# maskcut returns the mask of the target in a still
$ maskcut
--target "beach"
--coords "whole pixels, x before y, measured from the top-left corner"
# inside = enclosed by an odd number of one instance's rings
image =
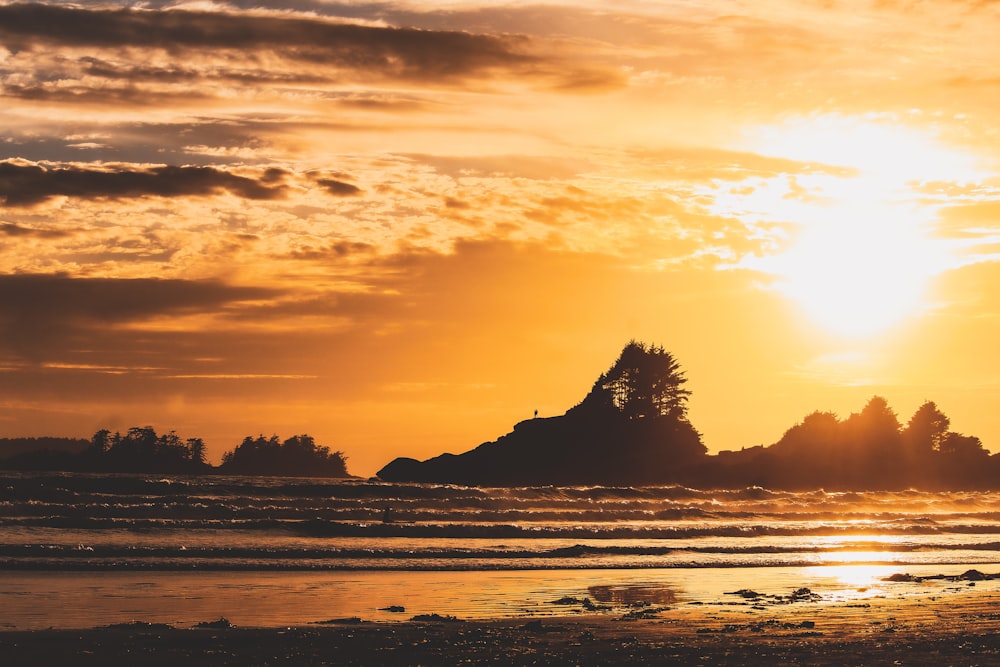
[[[1000,665],[1000,594],[978,589],[969,582],[935,594],[853,602],[756,605],[749,600],[720,600],[718,604],[689,604],[650,608],[631,614],[580,613],[536,619],[461,620],[447,615],[392,623],[375,623],[352,617],[285,627],[233,627],[219,619],[188,628],[136,622],[86,629],[11,631],[0,633],[0,655],[5,665],[51,664],[238,665],[386,665],[529,664],[632,665],[636,664],[773,665]]]
[[[0,665],[68,664],[227,665],[687,664],[1000,665],[1000,519],[997,492],[788,492],[763,489],[701,490],[679,487],[531,487],[494,489],[354,480],[9,473],[0,476]]]

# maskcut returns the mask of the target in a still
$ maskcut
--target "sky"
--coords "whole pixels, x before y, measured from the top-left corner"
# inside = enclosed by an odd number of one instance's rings
[[[1000,4],[988,0],[912,1],[875,0],[350,2],[298,1],[84,2],[0,2],[0,437],[73,436],[146,425],[205,440],[214,462],[246,436],[307,434],[347,455],[350,473],[368,476],[397,456],[424,458],[494,440],[524,418],[560,415],[581,400],[630,339],[661,345],[675,356],[688,377],[690,419],[711,452],[772,443],[815,409],[846,416],[883,395],[904,424],[923,401],[934,400],[957,430],[1000,452],[1000,131],[995,119],[1000,103]]]

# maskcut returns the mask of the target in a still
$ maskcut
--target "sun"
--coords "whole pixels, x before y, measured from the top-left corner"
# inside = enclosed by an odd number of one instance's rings
[[[756,215],[786,222],[792,230],[780,253],[746,259],[742,264],[773,276],[773,286],[795,302],[809,318],[829,333],[848,338],[869,337],[885,331],[926,309],[925,295],[929,280],[953,264],[949,247],[932,236],[937,207],[920,188],[928,182],[979,179],[973,159],[940,143],[933,137],[893,120],[866,118],[849,118],[837,115],[793,120],[749,132],[749,148],[759,153],[793,159],[817,167],[800,174],[778,176],[755,187]]]
[[[883,331],[922,309],[926,285],[938,269],[937,249],[908,218],[896,211],[869,202],[864,208],[851,205],[838,206],[839,214],[835,220],[815,222],[804,229],[786,252],[774,258],[768,269],[775,275],[777,288],[797,303],[807,316],[827,331],[845,337],[864,337]]]

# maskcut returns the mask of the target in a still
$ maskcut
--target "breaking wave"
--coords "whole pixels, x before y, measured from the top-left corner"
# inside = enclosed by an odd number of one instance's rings
[[[234,477],[171,477],[132,475],[0,473],[0,569],[292,569],[511,569],[772,566],[854,562],[907,563],[997,562],[1000,558],[1000,494],[993,492],[786,492],[755,487],[733,490],[701,490],[678,486],[648,487],[553,487],[481,488],[436,484],[394,484],[375,481]]]

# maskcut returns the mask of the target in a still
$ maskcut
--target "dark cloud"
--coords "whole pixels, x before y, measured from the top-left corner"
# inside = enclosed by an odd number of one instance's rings
[[[0,197],[7,206],[31,206],[56,196],[67,196],[85,199],[106,198],[118,199],[151,196],[175,197],[180,196],[203,196],[226,192],[248,199],[267,200],[284,197],[285,189],[282,185],[268,186],[275,181],[273,173],[269,172],[259,181],[210,167],[176,166],[164,166],[145,169],[121,169],[113,171],[94,170],[78,167],[59,167],[51,168],[39,165],[27,165],[10,162],[0,162]]]
[[[431,100],[413,96],[407,96],[391,94],[369,94],[357,92],[347,93],[331,92],[324,94],[324,98],[343,107],[372,111],[393,113],[418,111],[431,108],[435,105]]]
[[[131,83],[148,82],[169,84],[188,83],[196,83],[207,77],[250,85],[273,85],[277,84],[294,85],[328,83],[330,78],[301,72],[263,70],[258,68],[246,69],[227,68],[215,69],[209,73],[197,68],[178,65],[164,66],[154,66],[143,64],[124,64],[87,56],[79,61],[84,74],[107,79],[120,79]]]
[[[470,202],[450,197],[445,196],[444,201],[445,207],[451,209],[461,209],[463,210],[472,208]]]
[[[275,290],[259,287],[238,287],[215,281],[193,281],[174,279],[87,279],[56,275],[28,274],[0,276],[0,345],[17,355],[32,360],[44,360],[64,353],[76,343],[91,349],[99,345],[98,338],[109,336],[117,325],[145,320],[155,317],[215,312],[240,301],[263,299],[277,295]]]
[[[319,179],[316,182],[327,190],[327,192],[335,196],[352,196],[361,194],[361,189],[351,184],[332,179]]]
[[[298,260],[325,261],[332,259],[367,257],[372,256],[377,249],[374,245],[362,242],[356,242],[340,240],[321,247],[309,247],[301,248],[291,252],[288,256]]]
[[[195,91],[186,91],[173,93],[146,90],[128,82],[118,87],[108,86],[94,88],[81,85],[63,85],[53,86],[45,84],[18,85],[7,83],[0,86],[0,96],[42,102],[103,104],[157,107],[162,107],[179,103],[190,104],[196,101],[210,99],[210,95]]]
[[[46,229],[39,229],[18,225],[14,223],[0,223],[0,235],[15,237],[59,238],[72,237],[72,233],[64,230]]]
[[[86,161],[149,164],[153,163],[180,164],[203,166],[228,162],[232,158],[223,155],[192,152],[191,147],[204,146],[235,147],[249,152],[258,151],[266,153],[271,145],[270,139],[282,129],[278,120],[272,118],[232,117],[222,120],[205,116],[195,117],[188,122],[172,123],[121,123],[112,128],[91,116],[75,121],[70,129],[50,119],[42,119],[28,128],[6,128],[4,157],[21,158],[20,164],[33,162],[77,164]],[[81,137],[93,137],[97,146],[80,145]],[[146,101],[157,98],[156,94],[149,94]],[[122,100],[123,106],[132,103]]]
[[[533,59],[515,50],[518,39],[460,32],[375,27],[338,23],[316,18],[283,16],[245,15],[177,10],[147,11],[128,9],[88,9],[28,3],[0,6],[0,41],[14,51],[30,49],[40,45],[103,48],[159,48],[175,53],[191,50],[233,49],[247,54],[271,51],[292,59],[412,79],[447,79],[498,67],[518,67],[533,63]]]
[[[10,80],[0,84],[0,96],[44,102],[102,104],[163,107],[188,106],[212,98],[213,94],[197,87],[207,81],[219,85],[265,87],[270,89],[327,84],[331,82],[331,77],[300,72],[267,70],[251,62],[249,68],[223,67],[200,68],[180,65],[156,66],[115,62],[88,56],[76,61],[76,70],[64,60],[64,69],[57,79],[52,71],[43,69],[20,77],[16,83]],[[100,86],[93,86],[83,82],[103,79]]]

